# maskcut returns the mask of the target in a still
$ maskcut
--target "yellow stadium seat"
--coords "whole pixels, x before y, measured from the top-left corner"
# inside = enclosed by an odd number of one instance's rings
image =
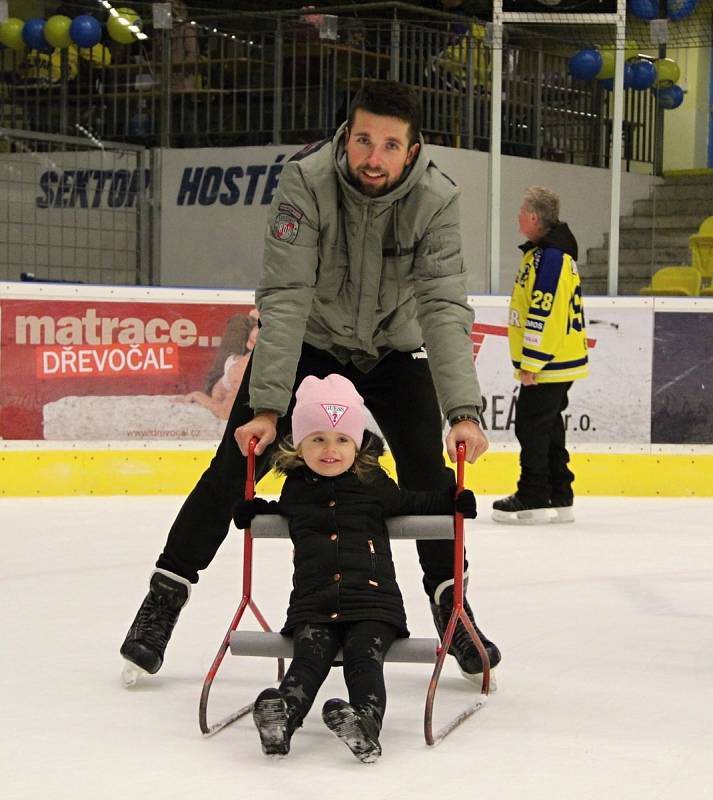
[[[657,270],[652,277],[651,284],[639,290],[640,295],[672,296],[699,296],[701,289],[701,273],[696,269],[689,266],[668,266]]]
[[[691,254],[692,262],[692,266],[697,269],[703,278],[708,279],[709,285],[713,280],[713,215],[705,219],[701,224],[697,233],[689,237],[689,247]],[[707,290],[710,286],[703,287]]]

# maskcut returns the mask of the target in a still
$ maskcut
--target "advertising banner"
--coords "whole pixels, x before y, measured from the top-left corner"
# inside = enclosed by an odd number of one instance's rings
[[[713,302],[709,311],[657,311],[655,319],[653,368],[654,387],[652,401],[652,442],[660,444],[713,444]]]
[[[0,436],[6,440],[90,441],[212,441],[219,440],[258,331],[252,292],[203,292],[192,290],[145,290],[145,298],[136,300],[136,289],[56,289],[51,297],[31,295],[0,300]],[[573,385],[566,417],[568,442],[580,444],[613,443],[650,444],[653,306],[651,301],[593,299],[586,306],[592,376]],[[514,444],[515,403],[518,387],[510,362],[507,338],[507,297],[476,297],[471,299],[476,319],[472,332],[473,354],[483,394],[482,426],[493,444]]]
[[[220,437],[257,333],[257,321],[251,294],[233,293],[236,303],[154,301],[46,298],[3,299],[0,305],[0,435],[3,439],[58,440],[214,440]]]
[[[569,407],[564,415],[568,442],[582,445],[611,443],[646,444],[650,442],[652,332],[653,320],[653,306],[651,301],[626,298],[614,302],[605,298],[584,299],[589,351],[590,377],[575,382],[569,394]],[[510,360],[507,336],[507,298],[479,298],[473,300],[476,321],[473,331],[474,353],[484,401],[482,425],[491,443],[511,443],[515,442],[514,427],[515,404],[519,387]]]

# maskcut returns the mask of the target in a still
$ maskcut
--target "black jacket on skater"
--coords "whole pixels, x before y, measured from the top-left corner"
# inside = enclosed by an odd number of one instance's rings
[[[378,620],[398,627],[401,637],[409,636],[401,593],[397,583],[386,523],[388,517],[403,515],[451,515],[454,508],[452,487],[430,491],[411,491],[402,489],[380,468],[375,468],[363,482],[351,470],[335,478],[319,476],[305,466],[294,469],[287,476],[276,510],[288,518],[290,534],[295,548],[293,586],[283,634],[289,634],[300,624]],[[383,450],[381,440],[372,435],[377,442],[369,444]]]

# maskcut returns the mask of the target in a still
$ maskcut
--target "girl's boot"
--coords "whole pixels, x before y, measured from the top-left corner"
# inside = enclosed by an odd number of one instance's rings
[[[355,707],[342,699],[331,699],[324,704],[322,712],[323,721],[332,732],[347,745],[353,754],[364,763],[374,763],[382,753],[379,737],[381,726],[381,720],[375,709],[370,706],[361,706]]]
[[[268,688],[259,694],[254,704],[253,711],[253,719],[260,736],[262,748],[265,755],[279,758],[288,754],[292,735],[301,722],[293,709],[288,706],[284,696],[278,689]]]

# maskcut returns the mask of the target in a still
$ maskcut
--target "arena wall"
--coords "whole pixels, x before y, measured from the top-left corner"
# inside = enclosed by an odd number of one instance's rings
[[[254,318],[252,291],[77,286],[0,283],[0,496],[33,496],[145,494],[182,494],[188,492],[207,464],[225,425],[225,395],[249,355],[248,339],[229,344],[239,323]],[[577,492],[584,495],[713,496],[713,404],[709,398],[713,378],[713,299],[651,298],[590,298],[586,303],[592,375],[573,387],[567,421]],[[517,385],[508,359],[506,297],[470,296],[476,319],[472,332],[473,354],[485,400],[481,422],[492,444],[489,452],[467,471],[467,482],[479,492],[497,494],[513,490],[518,470],[513,421]],[[270,476],[260,491],[274,494],[279,484]]]

